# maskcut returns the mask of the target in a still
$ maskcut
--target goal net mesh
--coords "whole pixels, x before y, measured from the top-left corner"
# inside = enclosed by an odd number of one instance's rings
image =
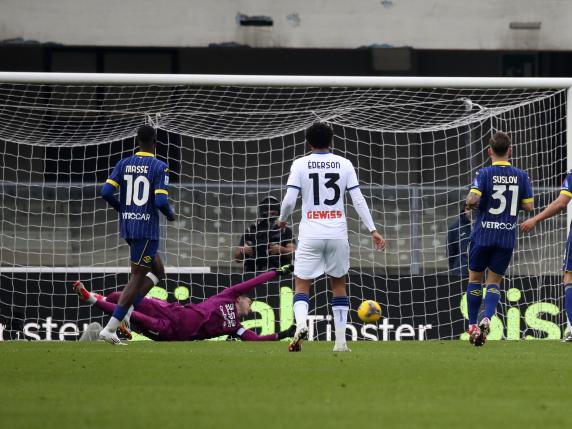
[[[247,276],[241,263],[233,260],[233,250],[250,224],[257,222],[259,200],[271,195],[281,200],[292,161],[307,153],[303,130],[316,121],[329,122],[335,131],[333,152],[352,160],[376,225],[388,241],[385,253],[372,250],[371,239],[349,203],[347,208],[351,261],[349,288],[351,303],[349,337],[360,339],[429,339],[460,338],[466,326],[465,280],[450,270],[448,248],[448,228],[460,218],[461,206],[475,172],[489,163],[485,147],[492,132],[503,129],[513,137],[513,165],[528,171],[533,183],[536,207],[546,206],[556,195],[566,172],[566,92],[562,90],[507,89],[290,87],[95,85],[0,84],[0,319],[6,339],[24,335],[28,338],[75,339],[89,321],[104,321],[101,311],[79,303],[70,286],[79,277],[94,291],[104,293],[123,288],[128,280],[128,248],[119,235],[118,216],[99,196],[100,187],[116,163],[136,150],[135,131],[143,123],[156,125],[160,142],[156,155],[170,166],[171,200],[178,215],[177,222],[162,225],[160,253],[167,268],[167,277],[150,295],[163,299],[198,302]],[[494,321],[492,338],[553,337],[562,335],[564,324],[560,270],[566,235],[566,215],[559,215],[539,225],[531,235],[520,236],[504,285],[500,309]],[[265,333],[286,328],[292,321],[292,278],[262,286],[255,292],[254,319],[247,323]],[[331,339],[330,294],[323,278],[313,288],[310,306],[312,339]],[[362,298],[380,302],[384,318],[376,325],[363,327],[355,311]],[[300,218],[299,204],[292,218],[295,236]]]

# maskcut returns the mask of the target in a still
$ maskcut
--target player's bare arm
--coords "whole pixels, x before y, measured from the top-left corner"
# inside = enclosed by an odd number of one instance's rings
[[[376,230],[371,232],[373,242],[375,250],[384,250],[386,245],[385,240],[381,234]]]
[[[567,206],[570,201],[571,197],[563,193],[558,196],[559,197],[546,207],[542,212],[531,218],[523,222],[520,226],[520,230],[525,233],[529,232],[533,230],[537,223],[552,217],[566,209]]]
[[[235,261],[240,262],[246,257],[244,256],[251,256],[253,253],[253,248],[249,246],[237,246],[234,250],[234,257]]]
[[[289,243],[285,245],[277,244],[273,244],[269,245],[268,250],[269,254],[276,255],[288,255],[292,254],[295,250],[295,246],[293,243]]]

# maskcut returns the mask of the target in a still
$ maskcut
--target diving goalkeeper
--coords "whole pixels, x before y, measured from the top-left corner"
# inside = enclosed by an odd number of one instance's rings
[[[236,336],[245,341],[274,341],[293,336],[294,332],[294,325],[288,330],[278,333],[260,336],[253,331],[244,328],[240,322],[240,318],[250,313],[252,300],[245,294],[254,288],[279,276],[289,274],[294,268],[290,265],[286,265],[275,270],[269,271],[244,282],[227,288],[222,292],[198,304],[192,304],[182,305],[178,303],[170,303],[156,299],[143,298],[141,302],[131,316],[134,331],[154,340],[159,341],[179,341],[202,340],[225,335]],[[96,306],[110,315],[115,309],[120,293],[115,292],[106,297],[88,291],[81,282],[77,281],[73,284],[74,291],[79,295],[80,300]]]

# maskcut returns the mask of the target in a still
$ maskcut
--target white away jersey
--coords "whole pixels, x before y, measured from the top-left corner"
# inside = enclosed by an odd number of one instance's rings
[[[347,239],[347,225],[344,207],[344,195],[346,191],[359,186],[354,167],[350,161],[340,156],[329,153],[311,153],[313,154],[295,160],[292,165],[287,186],[299,189],[302,195],[302,218],[300,223],[299,234],[299,239]]]

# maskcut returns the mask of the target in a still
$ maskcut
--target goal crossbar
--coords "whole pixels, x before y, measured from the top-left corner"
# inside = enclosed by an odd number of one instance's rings
[[[191,74],[136,74],[96,73],[60,73],[38,72],[0,72],[0,83],[55,84],[63,84],[74,85],[78,84],[109,85],[146,85],[169,86],[176,85],[199,86],[228,86],[275,87],[279,86],[296,87],[345,87],[394,88],[536,88],[562,89],[572,87],[572,78],[525,78],[503,77],[423,77],[367,76],[294,76]]]

